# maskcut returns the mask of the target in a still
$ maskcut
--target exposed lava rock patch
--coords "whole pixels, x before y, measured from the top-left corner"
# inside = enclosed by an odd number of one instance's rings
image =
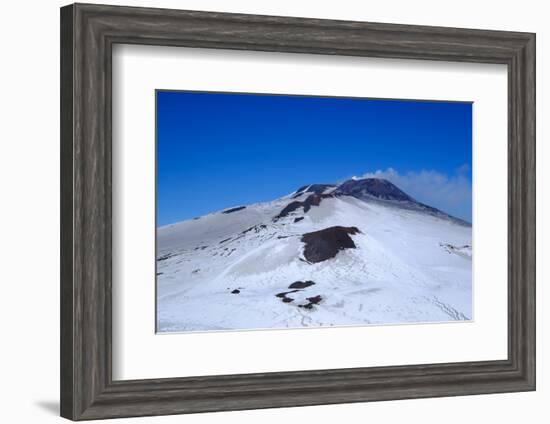
[[[335,185],[331,184],[311,184],[313,185],[309,185],[301,187],[297,190],[295,194],[292,198],[296,198],[306,193],[323,194],[327,189],[336,187]]]
[[[455,254],[462,257],[466,259],[470,259],[471,261],[472,253],[472,246],[467,244],[466,245],[458,246],[453,245],[449,243],[439,243],[440,246],[449,254]]]
[[[307,304],[303,304],[297,305],[300,307],[307,309],[313,309],[313,306],[318,304],[321,302],[322,298],[322,296],[320,295],[316,295],[318,296],[315,296],[307,298],[308,302]]]
[[[287,296],[287,295],[293,293],[301,291],[299,290],[290,290],[292,291],[282,292],[275,295],[276,297],[280,298],[283,303],[289,303],[293,301],[294,301],[294,299]]]
[[[267,228],[268,227],[264,224],[259,224],[261,225],[255,225],[247,229],[242,231],[240,234],[243,235],[251,231],[255,231],[253,232],[258,233],[262,230]]]
[[[222,211],[223,214],[227,214],[235,212],[242,210],[246,208],[246,206],[238,206],[240,207],[236,207]]]
[[[304,219],[304,217],[298,217],[294,219],[294,223],[296,223]]]
[[[240,290],[239,289],[235,289],[231,291],[231,294],[239,294],[240,292]]]
[[[279,298],[283,298],[287,296],[286,295],[297,292],[301,291],[299,290],[292,290],[290,291],[282,292],[275,295],[275,296]]]
[[[275,294],[276,298],[280,298],[283,303],[292,303],[295,299],[288,296],[289,294],[302,292],[307,288],[316,284],[315,282],[309,280],[307,281],[297,281],[289,285],[289,289],[294,289],[287,291]],[[312,309],[314,305],[318,304],[322,299],[321,295],[311,297],[307,298],[306,297],[307,303],[296,305],[302,308],[308,309]]]
[[[162,256],[157,258],[157,262],[164,261],[173,257],[177,255],[174,253],[168,253]]]
[[[310,188],[310,185],[306,185],[301,187],[296,191],[296,195],[298,195],[305,191],[309,186]]]
[[[289,285],[289,288],[292,289],[301,289],[309,287],[316,284],[315,283],[315,282],[309,280],[304,282],[302,281],[297,281]]]
[[[312,194],[303,201],[294,201],[290,203],[284,208],[281,211],[274,219],[275,220],[288,216],[290,213],[295,211],[300,208],[303,208],[304,213],[306,213],[310,210],[312,206],[320,206],[322,199],[334,197],[332,194]]]
[[[304,252],[304,257],[310,262],[317,263],[335,257],[339,251],[348,248],[356,248],[355,244],[350,236],[360,232],[358,228],[354,227],[348,227],[336,226],[309,233],[303,234],[301,241],[305,243]]]

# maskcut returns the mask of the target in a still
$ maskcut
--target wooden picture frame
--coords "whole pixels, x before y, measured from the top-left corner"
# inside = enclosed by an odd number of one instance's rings
[[[77,4],[61,8],[61,416],[76,420],[296,406],[535,390],[535,35],[530,33],[478,30],[187,11]],[[112,46],[117,43],[304,53],[505,64],[508,72],[508,360],[250,374],[121,381],[112,380],[111,342],[112,228],[111,66]]]

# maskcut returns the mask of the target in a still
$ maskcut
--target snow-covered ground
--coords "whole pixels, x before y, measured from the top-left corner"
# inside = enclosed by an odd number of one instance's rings
[[[451,321],[472,319],[471,225],[415,201],[385,180],[349,180],[340,186],[311,186],[271,202],[254,204],[237,210],[229,209],[157,229],[157,330],[163,332],[254,329]],[[320,244],[312,249],[338,248],[336,255],[318,262],[303,255],[307,243],[301,239],[307,233]],[[336,238],[323,238],[315,232],[335,227]],[[315,283],[295,290],[288,287],[298,281]],[[344,247],[340,242],[349,238],[355,247]],[[360,230],[345,234],[341,227]]]

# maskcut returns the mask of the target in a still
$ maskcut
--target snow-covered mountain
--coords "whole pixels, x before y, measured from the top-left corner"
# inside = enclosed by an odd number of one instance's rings
[[[270,202],[235,207],[157,229],[157,330],[165,332],[283,328],[470,320],[472,315],[471,225],[415,200],[387,180],[374,178],[348,180],[341,184],[317,184],[301,187],[293,193]]]

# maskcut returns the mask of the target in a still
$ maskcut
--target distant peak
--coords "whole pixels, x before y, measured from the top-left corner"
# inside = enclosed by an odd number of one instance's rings
[[[347,195],[360,198],[369,196],[384,200],[407,201],[414,201],[414,199],[412,198],[388,180],[381,178],[359,178],[355,177],[344,182],[335,190],[335,194]]]

